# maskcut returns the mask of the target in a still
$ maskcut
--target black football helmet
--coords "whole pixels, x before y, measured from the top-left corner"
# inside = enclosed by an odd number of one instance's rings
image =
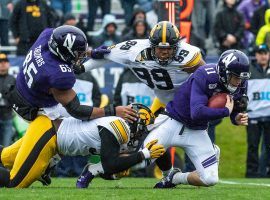
[[[250,66],[249,59],[244,53],[240,51],[235,49],[231,49],[226,51],[222,53],[218,61],[217,67],[217,71],[219,75],[221,83],[223,84],[230,93],[234,93],[236,91],[237,87],[230,85],[230,79],[232,74],[239,78],[243,80],[246,80],[250,78],[249,66],[249,64]]]
[[[135,148],[140,146],[140,142],[143,141],[144,137],[142,136],[146,136],[148,132],[147,127],[147,125],[155,123],[154,122],[155,117],[152,111],[146,106],[142,104],[138,103],[133,103],[131,108],[137,111],[138,119],[132,123],[128,123],[130,128],[130,140],[128,144],[128,146]]]
[[[154,59],[158,64],[163,65],[167,65],[171,62],[172,62],[178,49],[178,43],[180,40],[180,35],[179,31],[176,26],[171,23],[168,21],[161,21],[153,27],[150,33],[149,39],[151,44],[151,54]],[[165,60],[159,58],[156,54],[155,49],[156,47],[161,48],[173,48],[173,52],[172,56]]]
[[[88,48],[87,40],[85,34],[78,28],[74,26],[67,25],[63,25],[53,30],[53,32],[49,41],[48,44],[50,51],[64,61],[71,64],[78,64],[78,62],[82,62],[86,57],[86,53]]]

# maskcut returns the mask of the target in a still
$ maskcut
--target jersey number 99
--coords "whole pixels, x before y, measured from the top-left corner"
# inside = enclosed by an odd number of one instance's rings
[[[161,90],[170,90],[174,87],[170,77],[167,71],[163,69],[152,69],[148,71],[147,69],[143,68],[132,68],[132,71],[136,74],[138,78],[148,85],[150,88],[154,89],[155,87]]]

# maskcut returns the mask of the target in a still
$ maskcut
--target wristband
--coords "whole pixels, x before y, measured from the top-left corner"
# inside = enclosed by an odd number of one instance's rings
[[[104,107],[105,115],[106,116],[116,116],[116,110],[114,105],[112,104],[107,105],[109,106]]]

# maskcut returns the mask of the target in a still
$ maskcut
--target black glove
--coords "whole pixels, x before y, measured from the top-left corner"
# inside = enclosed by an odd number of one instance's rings
[[[247,111],[248,102],[249,100],[247,96],[245,95],[240,98],[234,101],[234,105],[233,112],[242,113]]]
[[[72,66],[74,73],[75,74],[80,74],[85,72],[85,69],[83,64],[75,64]]]
[[[108,49],[108,47],[103,45],[97,48],[92,50],[91,53],[91,58],[96,59],[103,59],[105,54],[111,53],[109,52],[112,50]]]

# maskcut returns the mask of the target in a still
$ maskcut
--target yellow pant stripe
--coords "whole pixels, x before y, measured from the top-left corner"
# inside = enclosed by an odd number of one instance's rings
[[[111,122],[110,124],[114,130],[114,131],[117,135],[118,141],[121,143],[119,144],[123,144],[123,140],[121,136],[121,134],[119,134],[119,133],[116,126],[114,122]]]
[[[127,143],[128,139],[128,130],[126,126],[125,128],[125,126],[120,120],[116,120],[110,123],[111,125],[114,129],[116,133],[120,140],[121,144]]]
[[[54,134],[48,142],[47,140],[47,142],[36,158],[34,163],[32,164],[30,169],[28,167],[28,172],[26,176],[24,176],[24,177],[16,187],[19,188],[24,188],[28,187],[42,175],[45,171],[49,164],[50,159],[56,154],[56,135]],[[28,158],[31,159],[31,155],[30,154]],[[28,164],[26,163],[25,163],[26,165]]]

